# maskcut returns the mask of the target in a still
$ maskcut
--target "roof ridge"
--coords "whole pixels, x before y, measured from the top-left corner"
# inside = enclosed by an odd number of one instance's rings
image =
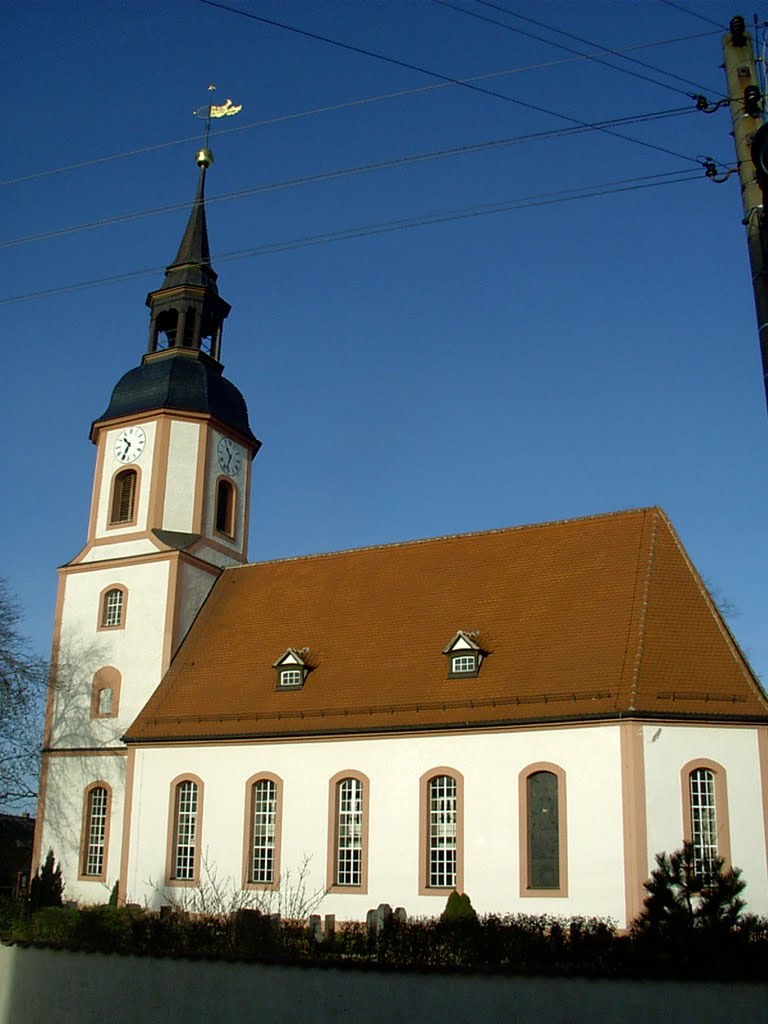
[[[636,710],[636,699],[645,645],[649,598],[653,573],[655,565],[660,518],[663,513],[658,507],[652,511],[651,533],[648,549],[648,554],[645,566],[645,576],[638,619],[637,638],[637,645],[629,692],[628,710],[632,712]]]
[[[457,539],[488,536],[540,528],[563,526],[583,522],[631,515],[641,513],[659,513],[666,519],[666,515],[658,505],[621,509],[607,512],[547,521],[448,534],[361,546],[350,548],[296,555],[245,563],[240,565],[225,567],[224,574],[258,566],[265,566],[297,561],[336,557],[360,552],[382,550],[420,545]]]

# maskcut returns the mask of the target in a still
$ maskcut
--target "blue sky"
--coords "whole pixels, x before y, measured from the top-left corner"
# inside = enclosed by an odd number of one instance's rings
[[[42,652],[50,640],[57,566],[72,558],[84,541],[95,450],[87,440],[90,422],[104,411],[117,378],[142,358],[149,324],[144,299],[176,252],[195,187],[195,141],[179,142],[202,128],[191,111],[208,100],[207,85],[245,107],[239,117],[216,124],[209,197],[260,187],[259,193],[209,204],[209,228],[221,293],[234,306],[224,332],[224,370],[248,398],[252,427],[265,444],[255,463],[249,553],[254,560],[660,504],[670,516],[701,573],[736,610],[729,622],[759,674],[768,675],[766,510],[768,430],[737,178],[717,186],[705,179],[696,158],[710,155],[727,167],[734,163],[729,114],[692,112],[691,91],[717,99],[724,93],[720,33],[736,10],[722,3],[684,2],[703,19],[663,2],[498,4],[590,41],[580,43],[471,0],[451,0],[462,8],[541,36],[542,42],[427,0],[373,2],[236,0],[242,9],[457,79],[516,70],[478,83],[539,110],[453,85],[414,93],[437,79],[194,1],[108,3],[15,3],[4,10],[6,111],[0,213],[4,242],[181,203],[182,209],[2,247],[2,299],[150,269],[146,276],[0,306],[4,320],[0,465],[6,483],[0,567],[24,605],[28,633]],[[463,210],[616,182],[674,173],[692,180],[567,202],[550,203],[231,260],[216,256],[307,237]],[[287,187],[270,187],[295,179],[568,127],[555,113],[588,123],[680,109],[680,113],[618,129],[646,146],[590,130]],[[585,53],[678,39],[627,53],[697,84],[692,86],[614,57],[603,58],[655,80],[647,82],[555,48],[554,41]],[[405,95],[323,112],[310,112],[397,92]]]

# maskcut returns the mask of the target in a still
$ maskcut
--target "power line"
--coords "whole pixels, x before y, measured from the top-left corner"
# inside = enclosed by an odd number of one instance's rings
[[[448,76],[408,62],[290,25],[230,6],[217,0],[197,0],[202,4],[226,11],[265,24],[366,56],[400,67],[436,78],[482,94],[491,96],[540,113],[586,127],[588,123],[573,117],[491,90],[466,81]],[[604,133],[652,150],[700,165],[703,161],[652,143],[606,129],[600,129]]]
[[[720,32],[724,32],[724,27],[718,22],[687,7],[672,0],[659,0],[663,3],[693,17],[695,17],[709,24],[714,25],[718,28]]]
[[[380,102],[452,87],[453,83],[441,81],[422,86],[395,91],[371,97],[366,97],[273,117],[259,121],[222,128],[216,131],[215,137],[254,129],[373,103]],[[198,132],[194,135],[154,144],[31,173],[0,181],[0,187],[18,184],[57,174],[83,169],[104,163],[153,152],[180,145],[199,141],[202,135]],[[594,58],[607,51],[600,50],[596,53],[580,55],[472,76],[459,80],[464,84],[533,71],[547,69]],[[626,52],[674,44],[694,39],[709,37],[716,33],[702,32],[692,36],[675,37],[637,44],[611,51],[621,55]]]
[[[525,30],[476,11],[465,8],[448,0],[432,0],[438,5],[481,21],[570,53],[584,55],[570,47]],[[622,72],[655,85],[670,89],[675,92],[688,96],[688,92],[644,75],[615,65],[603,60],[598,56],[587,58],[610,69]],[[497,5],[488,3],[488,6],[508,14],[513,13]],[[607,53],[612,51],[602,50]]]
[[[490,203],[443,212],[393,220],[320,234],[303,236],[254,248],[219,254],[213,258],[217,264],[340,241],[377,235],[413,228],[535,207],[592,198],[702,179],[700,175],[680,170],[604,183],[555,192],[543,193],[495,204]],[[60,295],[163,273],[165,266],[155,266],[144,269],[4,298],[0,298],[0,305],[4,305]]]
[[[475,0],[475,2],[499,11],[523,21],[574,40],[584,45],[598,47],[604,52],[644,68],[702,90],[714,92],[705,86],[636,58],[624,56],[617,51],[586,38],[579,36],[515,11],[489,0]],[[612,69],[652,83],[679,93],[690,96],[689,92],[634,71],[610,63],[598,57],[589,58],[595,62]],[[556,42],[533,36],[531,37],[570,52],[577,52]],[[522,30],[496,22],[513,31],[522,32]],[[446,3],[448,0],[434,0],[438,3]]]
[[[207,205],[268,192],[333,180],[338,178],[411,165],[461,155],[477,153],[509,146],[570,136],[607,126],[642,123],[695,113],[691,108],[677,108],[660,111],[605,121],[591,129],[576,127],[548,130],[432,151],[361,165],[255,186],[251,186],[206,198]],[[42,232],[0,242],[0,249],[66,236],[88,230],[129,222],[188,208],[189,200]]]

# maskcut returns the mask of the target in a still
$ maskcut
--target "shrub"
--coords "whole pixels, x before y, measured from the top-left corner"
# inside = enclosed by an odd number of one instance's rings
[[[656,855],[656,867],[645,885],[648,895],[644,901],[644,909],[633,925],[633,932],[637,938],[646,935],[673,940],[683,940],[695,930],[722,933],[732,932],[736,926],[745,904],[740,895],[746,885],[738,868],[725,869],[723,858],[715,858],[708,870],[702,872],[697,870],[692,843],[686,842],[681,849],[670,854],[660,853]]]
[[[442,913],[440,920],[441,924],[458,924],[477,923],[477,915],[471,903],[469,896],[465,893],[461,894],[454,890],[450,894],[447,901],[446,906]]]
[[[54,850],[49,849],[45,862],[36,876],[32,879],[30,887],[30,902],[34,910],[45,907],[62,907],[63,884],[60,865],[55,865]]]

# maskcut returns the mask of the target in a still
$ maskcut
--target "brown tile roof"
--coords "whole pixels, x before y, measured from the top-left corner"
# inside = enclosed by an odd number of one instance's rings
[[[768,718],[768,702],[690,562],[665,514],[658,507],[580,519],[255,564],[229,569],[222,574],[162,682],[125,737],[132,742],[191,739],[313,735],[460,727],[484,724],[587,720],[627,714],[735,719]],[[448,679],[448,659],[440,653],[458,630],[479,631],[477,641],[487,654],[477,678]],[[288,648],[310,648],[305,658],[312,669],[302,690],[278,691],[273,663]]]

